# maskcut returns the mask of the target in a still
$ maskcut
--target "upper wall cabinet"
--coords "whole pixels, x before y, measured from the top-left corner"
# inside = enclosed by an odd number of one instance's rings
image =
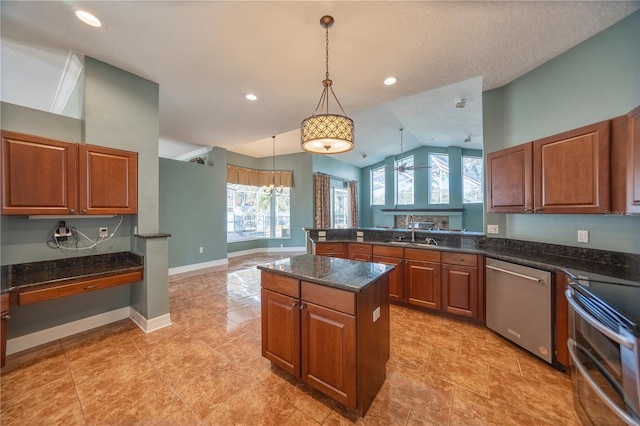
[[[628,113],[612,120],[612,206],[611,211],[616,214],[640,213],[640,106]]]
[[[487,182],[488,202],[487,211],[495,213],[604,213],[610,209],[610,123],[608,120],[496,152],[487,155]]]
[[[532,144],[528,143],[495,152],[487,155],[487,211],[497,213],[525,213],[533,211],[533,201],[532,170],[533,164],[532,155],[533,151]]]
[[[137,214],[137,153],[114,149],[66,142],[2,130],[2,214],[6,215],[133,214]]]

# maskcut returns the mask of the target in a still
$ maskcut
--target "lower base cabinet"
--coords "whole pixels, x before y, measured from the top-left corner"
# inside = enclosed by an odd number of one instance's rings
[[[266,272],[261,271],[262,355],[276,365],[342,404],[364,415],[386,379],[386,363],[390,355],[389,336],[388,273],[357,293]]]

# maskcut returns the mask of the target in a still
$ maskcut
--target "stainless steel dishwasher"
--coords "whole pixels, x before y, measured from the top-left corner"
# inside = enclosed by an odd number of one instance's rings
[[[486,258],[486,323],[487,327],[513,342],[549,363],[553,363],[553,341],[551,276],[550,272],[495,259]]]

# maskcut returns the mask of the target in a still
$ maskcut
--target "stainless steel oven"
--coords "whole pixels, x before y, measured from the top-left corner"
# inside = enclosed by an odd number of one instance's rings
[[[582,422],[586,425],[626,425],[640,426],[640,364],[639,360],[640,308],[640,283],[616,279],[609,277],[576,271],[570,271],[572,275],[566,295],[570,308],[570,337],[568,344],[571,362],[575,408]]]

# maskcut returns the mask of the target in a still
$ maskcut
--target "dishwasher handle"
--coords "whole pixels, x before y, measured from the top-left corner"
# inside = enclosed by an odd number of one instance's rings
[[[544,280],[543,279],[519,273],[505,269],[496,267],[491,265],[485,265],[487,269],[490,269],[501,272],[516,276],[533,281],[537,282],[541,282]]]

